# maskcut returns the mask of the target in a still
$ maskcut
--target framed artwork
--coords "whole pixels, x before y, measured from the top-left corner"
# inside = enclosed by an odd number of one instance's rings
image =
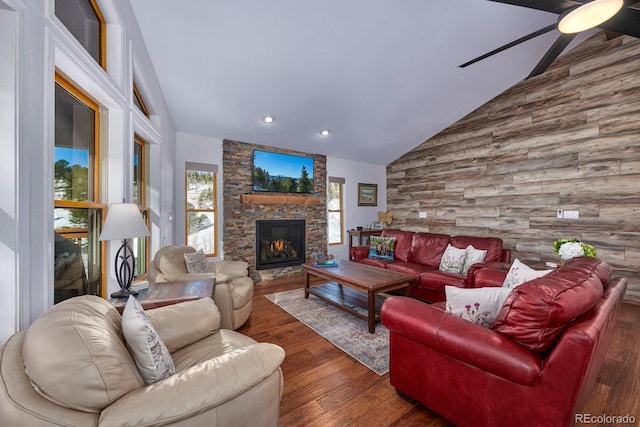
[[[377,206],[377,184],[370,184],[358,183],[358,206]]]

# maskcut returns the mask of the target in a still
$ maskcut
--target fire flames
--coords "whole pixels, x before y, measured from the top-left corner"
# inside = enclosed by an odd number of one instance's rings
[[[281,251],[285,248],[285,244],[283,240],[277,240],[271,243],[271,250],[274,251]]]

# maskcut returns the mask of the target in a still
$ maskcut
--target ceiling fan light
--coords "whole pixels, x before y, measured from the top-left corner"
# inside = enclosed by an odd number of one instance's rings
[[[624,0],[595,0],[582,5],[560,16],[558,24],[558,29],[561,33],[572,34],[596,27],[612,17],[623,7]]]

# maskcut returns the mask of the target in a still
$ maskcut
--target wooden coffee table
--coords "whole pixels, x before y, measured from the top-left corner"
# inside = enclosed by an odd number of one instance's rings
[[[186,281],[176,281],[156,283],[150,283],[148,288],[140,290],[136,298],[145,310],[198,299],[205,297],[213,297],[213,292],[215,284],[215,279],[205,279]],[[128,300],[126,298],[112,298],[109,300],[121,314]]]
[[[407,288],[405,294],[410,295],[409,283],[416,278],[412,275],[399,273],[355,262],[340,260],[335,267],[318,267],[308,263],[302,265],[305,272],[305,298],[312,294],[334,305],[359,317],[368,320],[369,332],[374,334],[376,323],[379,319],[379,312],[376,308],[376,294],[403,288]],[[366,316],[345,304],[342,296],[334,297],[328,292],[320,291],[321,286],[316,290],[316,285],[310,285],[310,276],[318,277],[348,288],[367,294]]]

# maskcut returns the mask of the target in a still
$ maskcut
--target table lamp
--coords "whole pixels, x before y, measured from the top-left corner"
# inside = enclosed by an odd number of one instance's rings
[[[115,265],[115,274],[121,290],[111,294],[111,298],[125,298],[131,295],[137,295],[137,292],[130,289],[134,274],[134,254],[129,244],[129,239],[148,236],[149,232],[137,205],[132,203],[120,203],[110,205],[107,214],[105,223],[99,238],[100,241],[111,240],[121,240],[122,244],[116,254]]]

